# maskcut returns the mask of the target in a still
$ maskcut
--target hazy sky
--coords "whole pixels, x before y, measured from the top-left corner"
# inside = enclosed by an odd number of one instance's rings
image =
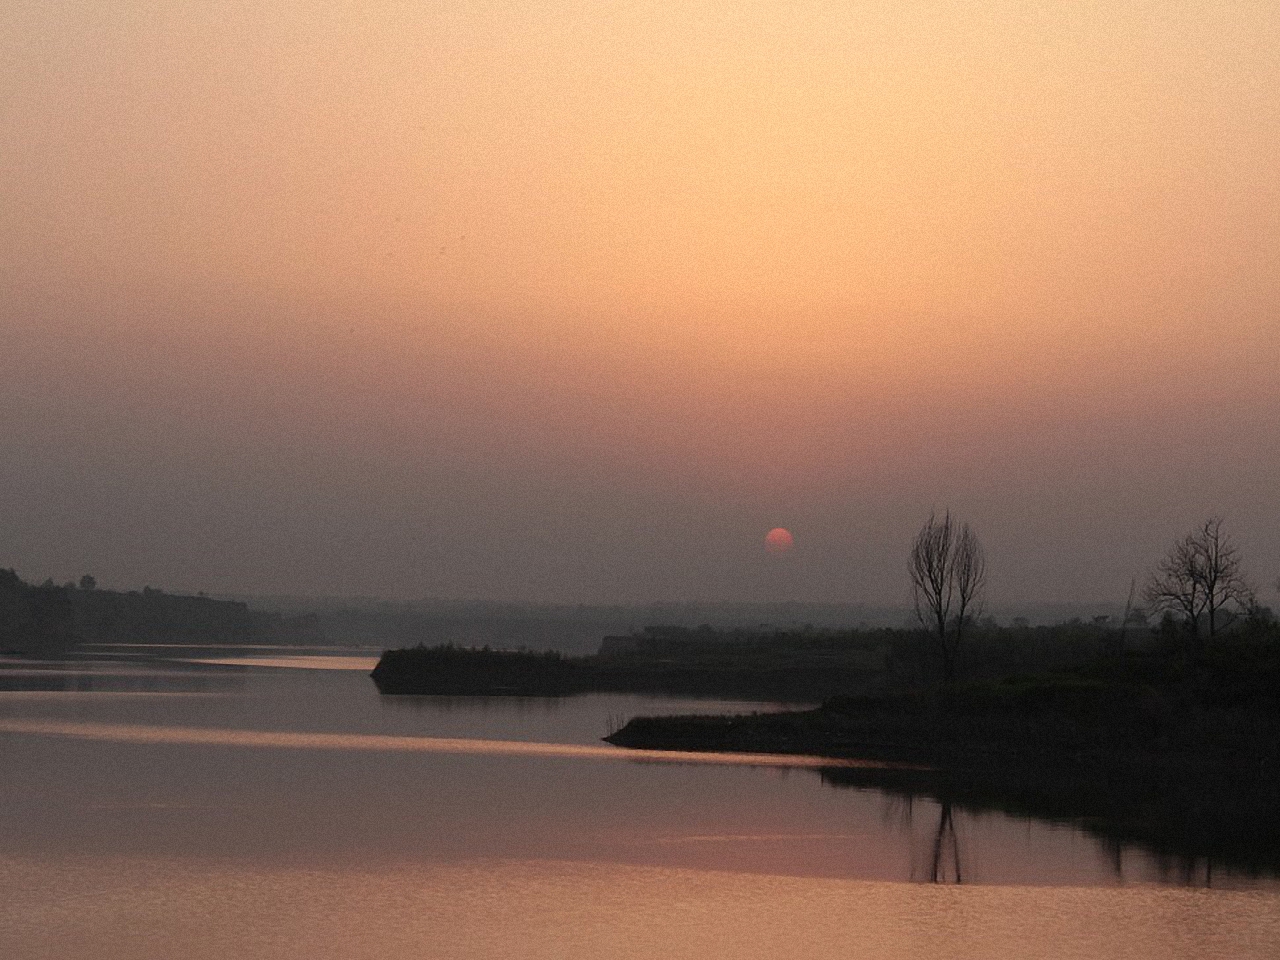
[[[0,27],[0,558],[31,580],[93,572],[103,584],[209,590],[586,601],[705,599],[904,600],[908,543],[932,507],[950,507],[975,525],[990,554],[993,602],[1100,598],[1118,602],[1176,535],[1214,512],[1225,515],[1260,586],[1280,575],[1280,14],[1275,0],[736,2],[128,0],[9,0]],[[762,538],[775,525],[793,530],[795,550],[771,555]]]

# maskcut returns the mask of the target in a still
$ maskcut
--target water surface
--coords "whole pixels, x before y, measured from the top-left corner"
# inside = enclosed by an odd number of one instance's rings
[[[692,756],[653,762],[599,742],[601,737],[635,713],[770,709],[763,705],[604,695],[559,699],[379,697],[364,671],[369,658],[317,649],[312,670],[300,651],[115,647],[74,663],[0,664],[0,892],[0,940],[6,957],[497,957],[944,956],[1274,957],[1280,944],[1280,887],[1271,879],[1236,875],[1202,861],[1173,861],[1101,841],[1081,827],[970,812],[868,790],[832,788],[804,761]]]

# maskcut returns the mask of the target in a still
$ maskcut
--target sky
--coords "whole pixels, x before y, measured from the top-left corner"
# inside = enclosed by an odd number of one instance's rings
[[[0,31],[0,563],[35,581],[94,574],[105,587],[581,603],[704,600],[906,601],[909,542],[933,509],[971,522],[987,550],[992,603],[1122,601],[1180,532],[1221,514],[1269,603],[1280,557],[1280,6],[1227,0],[757,2],[290,0],[10,0]],[[772,527],[793,532],[791,551],[765,550]]]

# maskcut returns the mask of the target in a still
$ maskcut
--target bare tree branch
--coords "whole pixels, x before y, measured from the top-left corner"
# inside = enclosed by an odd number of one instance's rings
[[[1164,558],[1159,562],[1144,591],[1144,600],[1156,612],[1173,612],[1187,624],[1194,643],[1199,644],[1201,621],[1206,623],[1210,642],[1214,639],[1220,627],[1227,626],[1237,615],[1252,608],[1256,602],[1255,592],[1244,576],[1239,551],[1223,529],[1223,519],[1212,516],[1198,528],[1176,541]]]
[[[951,578],[957,600],[955,627],[957,658],[962,647],[963,634],[967,624],[981,616],[986,576],[985,555],[981,544],[966,522],[961,530],[952,559]]]
[[[958,527],[948,510],[940,521],[933,512],[913,542],[909,563],[915,613],[921,624],[929,631],[942,658],[945,683],[950,686],[956,677],[966,624],[980,615],[986,574],[985,557],[981,544],[967,523]]]

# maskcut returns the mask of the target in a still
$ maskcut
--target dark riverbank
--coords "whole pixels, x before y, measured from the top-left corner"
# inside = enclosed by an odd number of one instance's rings
[[[962,686],[945,697],[940,692],[833,698],[817,709],[734,717],[637,717],[606,739],[618,746],[652,749],[791,753],[881,760],[913,765],[913,769],[830,769],[823,776],[834,784],[933,797],[946,804],[1076,822],[1117,843],[1134,842],[1171,857],[1213,859],[1239,869],[1280,873],[1280,657],[1273,648],[1235,648],[1180,662],[1142,655],[1099,661],[1090,673],[1019,678]]]
[[[504,651],[422,646],[385,652],[371,676],[383,694],[561,696],[592,692],[626,692],[811,704],[837,694],[871,689],[882,679],[884,660],[882,631],[871,632],[852,641],[849,633],[735,635],[674,628],[637,637],[607,638],[599,655],[571,657],[554,652]]]
[[[1280,645],[1272,624],[1201,650],[1156,630],[1129,641],[1142,647],[1121,652],[1114,630],[1078,623],[1049,628],[992,628],[976,636],[967,663],[967,681],[948,690],[930,673],[916,634],[908,631],[821,631],[760,634],[661,629],[606,641],[596,657],[426,647],[386,652],[372,676],[383,694],[563,696],[589,692],[652,693],[813,704],[821,707],[746,716],[636,717],[605,739],[616,745],[646,749],[783,753],[888,761],[917,769],[830,769],[823,776],[834,785],[875,788],[967,807],[1076,822],[1119,844],[1134,842],[1171,856],[1215,859],[1242,869],[1280,873]]]

